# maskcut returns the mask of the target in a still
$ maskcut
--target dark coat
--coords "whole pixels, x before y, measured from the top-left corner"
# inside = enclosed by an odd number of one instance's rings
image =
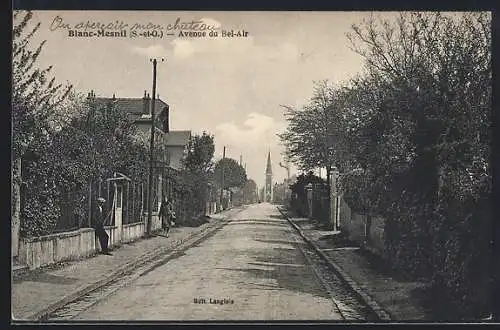
[[[104,205],[101,207],[102,211],[100,211],[98,205],[94,205],[92,209],[92,219],[91,224],[92,222],[92,227],[96,228],[97,227],[102,227],[104,226],[105,214],[105,210]]]

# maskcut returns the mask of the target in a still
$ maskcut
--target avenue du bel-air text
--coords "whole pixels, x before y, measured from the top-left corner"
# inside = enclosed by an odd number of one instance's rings
[[[156,30],[138,31],[129,31],[125,30],[115,31],[107,31],[103,29],[95,31],[86,31],[68,30],[68,37],[104,37],[127,38],[163,38],[165,34],[161,31]],[[223,30],[219,31],[201,32],[183,31],[179,31],[176,35],[182,38],[231,38],[248,37],[249,32],[244,30]],[[174,35],[169,33],[168,35]]]

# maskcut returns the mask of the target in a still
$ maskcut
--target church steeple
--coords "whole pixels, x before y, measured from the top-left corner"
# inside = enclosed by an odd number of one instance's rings
[[[270,151],[269,151],[267,160],[266,173],[267,174],[272,174],[272,169],[271,162]]]
[[[268,153],[268,154],[266,170],[265,177],[266,177],[265,181],[264,190],[264,194],[263,198],[264,202],[273,202],[274,191],[273,186],[273,179],[271,162],[270,149]]]

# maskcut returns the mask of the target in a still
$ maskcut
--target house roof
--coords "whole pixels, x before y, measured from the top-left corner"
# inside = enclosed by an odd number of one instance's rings
[[[104,105],[113,100],[117,106],[117,108],[126,113],[134,120],[140,119],[141,116],[144,112],[144,98],[106,98],[98,97],[100,98],[95,98],[95,102],[99,105]],[[160,99],[155,99],[155,116],[159,116],[162,109],[168,106],[165,102]],[[151,99],[150,104],[151,106]]]
[[[187,130],[181,130],[179,131],[170,131],[170,132],[166,134],[166,145],[169,146],[184,146],[188,144],[191,137],[191,131]]]

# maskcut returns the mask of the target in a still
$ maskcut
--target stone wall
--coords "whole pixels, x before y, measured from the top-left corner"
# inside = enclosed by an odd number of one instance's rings
[[[19,254],[18,259],[21,264],[27,265],[29,269],[35,269],[59,262],[72,260],[93,255],[101,250],[98,239],[93,228],[83,228],[78,230],[67,232],[54,234],[32,238],[21,239],[19,243]],[[121,228],[114,226],[107,226],[105,229],[109,236],[109,247],[115,247],[121,244],[134,241],[144,236],[146,228],[144,221],[125,225]],[[161,223],[157,214],[153,214],[152,231],[155,232],[161,229]],[[118,235],[118,230],[121,230],[121,235]]]
[[[344,199],[341,199],[339,216],[340,220],[340,229],[350,240],[358,243],[368,250],[384,258],[385,248],[384,233],[385,221],[382,217],[369,217],[366,215],[360,214],[353,211],[351,209]]]
[[[34,269],[51,264],[59,262],[87,256],[91,255],[97,252],[99,244],[96,245],[96,241],[95,230],[91,228],[85,228],[74,231],[61,233],[20,240],[19,251],[19,262],[27,265],[30,269]]]

